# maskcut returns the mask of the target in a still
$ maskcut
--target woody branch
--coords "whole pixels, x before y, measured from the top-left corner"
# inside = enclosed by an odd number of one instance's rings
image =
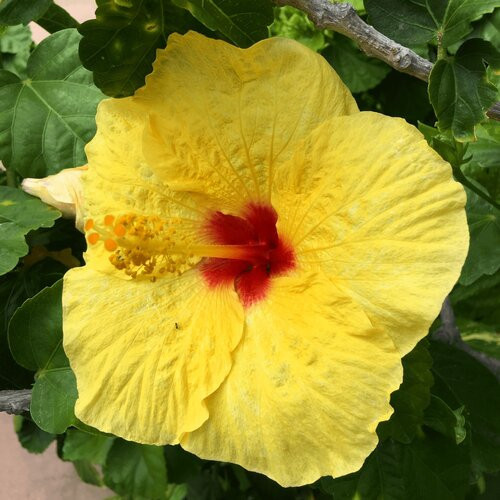
[[[25,412],[29,411],[30,404],[31,398],[31,390],[6,390],[4,391],[0,391],[0,412],[5,412],[11,414],[21,414]]]
[[[379,32],[360,18],[351,4],[347,3],[333,3],[329,0],[273,0],[277,5],[282,6],[288,5],[305,12],[318,29],[327,29],[338,32],[354,40],[367,55],[380,59],[398,71],[414,76],[424,81],[428,81],[433,64],[410,49],[399,44]],[[500,103],[495,103],[487,112],[487,116],[492,119],[500,120]]]

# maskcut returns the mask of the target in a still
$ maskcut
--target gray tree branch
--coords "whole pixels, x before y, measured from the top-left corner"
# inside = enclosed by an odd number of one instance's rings
[[[11,414],[21,414],[25,412],[29,411],[31,399],[31,390],[27,389],[25,390],[8,390],[0,391],[0,412],[5,412]]]
[[[327,29],[338,32],[354,40],[367,55],[380,59],[398,71],[414,76],[424,81],[428,81],[433,64],[410,49],[395,42],[366,23],[359,17],[351,4],[347,3],[333,3],[329,0],[274,0],[277,5],[282,6],[288,5],[305,12],[318,29]],[[487,115],[490,119],[500,120],[500,103],[496,103],[488,110]]]

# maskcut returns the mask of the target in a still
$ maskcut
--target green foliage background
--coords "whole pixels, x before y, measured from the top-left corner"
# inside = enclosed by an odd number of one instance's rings
[[[52,0],[3,0],[0,4],[0,159],[7,168],[0,176],[0,389],[33,388],[30,413],[15,417],[15,426],[21,445],[33,453],[42,453],[55,440],[60,459],[72,462],[83,481],[111,488],[120,499],[289,499],[484,500],[500,498],[500,370],[489,370],[481,361],[500,358],[500,124],[486,117],[486,110],[499,100],[500,0],[359,0],[352,2],[360,15],[378,30],[435,63],[428,84],[399,72],[361,52],[355,43],[341,34],[317,30],[304,14],[290,7],[277,8],[268,0],[99,0],[95,18],[80,25]],[[419,127],[431,146],[452,165],[455,177],[466,186],[471,247],[459,281],[450,296],[463,341],[453,346],[443,342],[438,318],[428,337],[404,358],[404,381],[390,399],[396,413],[378,427],[380,443],[359,472],[338,479],[324,478],[307,487],[284,489],[265,477],[231,464],[203,461],[176,446],[158,447],[141,445],[103,434],[79,422],[72,413],[77,394],[75,380],[62,347],[61,306],[62,277],[69,267],[82,262],[83,236],[55,210],[20,191],[19,184],[23,177],[42,177],[85,162],[84,146],[95,134],[95,110],[101,98],[129,96],[144,83],[158,48],[166,46],[168,34],[193,29],[245,48],[268,35],[293,38],[324,55],[352,91],[360,108],[402,117]],[[33,20],[53,34],[35,48],[27,23]]]

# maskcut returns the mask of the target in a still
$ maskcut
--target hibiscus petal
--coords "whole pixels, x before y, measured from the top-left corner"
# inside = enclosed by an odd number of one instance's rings
[[[389,333],[402,355],[407,354],[427,332],[430,325],[437,315],[444,299],[458,279],[468,248],[468,232],[464,207],[466,199],[462,186],[453,180],[451,169],[427,144],[420,132],[402,120],[364,112],[354,115],[335,118],[319,127],[302,145],[294,159],[277,173],[273,203],[281,218],[279,228],[293,243],[301,266],[310,269],[321,268],[335,284],[344,288],[363,307],[373,324]]]
[[[168,188],[149,166],[144,158],[142,142],[143,131],[147,121],[147,115],[132,97],[118,100],[112,99],[100,102],[96,119],[98,127],[96,135],[86,148],[89,162],[89,168],[82,178],[85,199],[84,211],[85,219],[101,223],[107,215],[119,216],[124,214],[153,215],[174,226],[179,242],[186,241],[195,243],[198,237],[203,240],[201,229],[206,213],[202,208],[183,194],[171,192]],[[90,246],[85,256],[86,263],[95,269],[127,279],[126,275],[113,267],[109,261],[109,252],[102,246],[102,238],[98,245]]]
[[[137,93],[137,100],[141,101],[150,114],[150,128],[145,134],[145,154],[157,175],[166,181],[173,190],[197,193],[204,197],[211,196],[218,209],[234,211],[235,207],[240,208],[243,200],[269,200],[271,181],[276,166],[291,156],[297,142],[327,118],[357,112],[357,105],[348,90],[328,63],[320,56],[295,41],[277,38],[264,40],[245,50],[191,32],[183,36],[175,34],[170,36],[166,50],[159,51],[152,75],[147,78],[145,87]]]
[[[79,396],[75,411],[77,417],[87,424],[130,440],[153,444],[177,443],[183,433],[195,430],[209,417],[204,400],[218,388],[229,372],[231,365],[231,353],[240,341],[243,330],[243,309],[234,290],[228,287],[210,290],[204,284],[198,271],[189,272],[176,279],[159,280],[155,283],[145,280],[134,280],[133,284],[113,276],[96,272],[87,266],[69,271],[65,276],[63,297],[64,317],[64,347],[76,376]]]
[[[340,476],[357,470],[377,444],[376,427],[379,421],[388,419],[393,410],[389,404],[390,393],[400,385],[402,372],[399,354],[388,336],[372,327],[363,311],[331,284],[327,278],[315,273],[297,273],[273,280],[268,298],[248,310],[244,337],[234,354],[234,364],[226,381],[207,401],[210,417],[200,429],[185,436],[180,442],[184,448],[204,458],[235,462],[250,470],[263,473],[285,486],[295,486],[310,483],[324,475]]]

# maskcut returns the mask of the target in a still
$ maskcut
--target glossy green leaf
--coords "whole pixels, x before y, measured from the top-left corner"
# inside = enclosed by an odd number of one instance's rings
[[[108,454],[103,471],[105,484],[118,494],[132,497],[158,498],[162,498],[167,487],[166,465],[162,447],[143,445],[118,439],[113,444]]]
[[[219,32],[240,47],[247,47],[268,36],[268,26],[272,24],[274,17],[271,1],[265,0],[172,0],[174,4],[187,10],[197,19],[211,30]]]
[[[381,439],[392,438],[403,443],[410,443],[414,438],[423,422],[425,409],[430,401],[430,389],[433,383],[433,378],[431,373],[432,359],[427,349],[428,341],[421,341],[411,352],[402,359],[404,371],[403,382],[398,390],[391,395],[391,405],[394,409],[394,413],[388,421],[380,423],[377,429],[377,433]]]
[[[14,169],[24,176],[39,177],[55,173],[64,168],[81,165],[86,162],[84,147],[95,133],[95,115],[97,104],[103,97],[99,90],[92,84],[92,75],[82,67],[78,55],[78,47],[80,36],[75,29],[62,30],[44,40],[30,56],[27,68],[28,79],[22,81],[12,73],[0,70],[0,98],[4,111],[0,116],[0,158],[6,166]]]
[[[48,433],[39,428],[35,423],[28,419],[21,416],[14,416],[15,428],[19,442],[23,447],[31,453],[43,453],[54,440],[56,437],[54,434]]]
[[[438,126],[440,130],[451,130],[455,139],[462,142],[475,140],[475,126],[486,118],[486,111],[497,99],[497,91],[495,85],[488,81],[484,62],[487,61],[493,69],[500,69],[500,59],[499,55],[490,43],[479,39],[472,39],[467,41],[460,47],[455,56],[437,61],[431,72],[429,80],[429,96],[438,120]]]
[[[83,460],[95,464],[104,465],[108,453],[113,443],[113,438],[102,435],[95,435],[75,429],[68,429],[63,446],[63,459],[73,461]]]
[[[1,186],[0,189],[0,275],[4,274],[12,269],[17,265],[19,258],[28,253],[28,247],[25,241],[25,235],[31,230],[41,227],[51,227],[56,219],[61,216],[60,212],[46,205],[39,200],[24,193],[23,191],[13,188]]]
[[[156,56],[156,49],[165,47],[168,35],[174,32],[184,33],[190,29],[196,29],[199,25],[188,12],[175,6],[168,0],[130,0],[119,2],[112,0],[97,0],[96,19],[87,21],[80,26],[79,31],[83,35],[79,51],[81,60],[84,66],[93,72],[95,84],[107,95],[115,97],[122,97],[131,95],[140,87],[144,85],[146,75],[152,71],[152,64]]]
[[[469,285],[483,275],[493,275],[500,267],[500,211],[475,193],[466,188],[467,196],[467,202],[466,209],[470,235],[470,242],[469,251],[462,272],[460,279],[461,285]]]
[[[51,287],[44,289],[32,298],[27,300],[14,314],[9,324],[9,344],[14,358],[20,365],[32,370],[36,370],[35,383],[32,393],[32,398],[30,410],[33,420],[39,427],[47,432],[58,434],[63,432],[75,421],[74,412],[74,407],[77,397],[76,380],[71,370],[62,346],[62,307],[61,303],[62,289],[62,279]]]
[[[463,499],[468,488],[470,461],[466,443],[457,445],[445,437],[429,431],[425,436],[420,437],[405,445],[389,440],[380,444],[368,458],[359,472],[345,476],[336,480],[324,479],[320,482],[322,490],[332,495],[335,500],[444,500],[452,500]]]
[[[392,70],[389,66],[376,59],[366,56],[353,41],[342,35],[336,34],[330,44],[322,53],[322,54],[338,73],[342,80],[353,93],[364,92],[378,85],[387,75]]]
[[[500,467],[500,420],[498,416],[500,412],[500,384],[493,374],[479,362],[464,352],[439,342],[431,342],[431,353],[434,361],[433,370],[435,381],[433,392],[446,402],[451,408],[465,407],[464,414],[470,425],[470,436],[472,457],[476,468],[485,471],[497,471]]]
[[[496,7],[500,7],[500,0],[369,0],[365,0],[364,4],[369,16],[369,21],[376,28],[391,38],[405,45],[413,47],[437,40],[439,36],[444,47],[447,47],[465,38],[472,30],[471,22],[481,18],[484,14],[492,12]]]
[[[0,25],[9,25],[26,24],[30,21],[38,18],[48,9],[53,2],[52,0],[2,0],[0,3]]]
[[[430,403],[425,412],[423,424],[450,438],[457,444],[462,443],[466,437],[466,433],[465,418],[463,414],[464,407],[463,406],[453,411],[443,400],[436,396],[432,395]]]

